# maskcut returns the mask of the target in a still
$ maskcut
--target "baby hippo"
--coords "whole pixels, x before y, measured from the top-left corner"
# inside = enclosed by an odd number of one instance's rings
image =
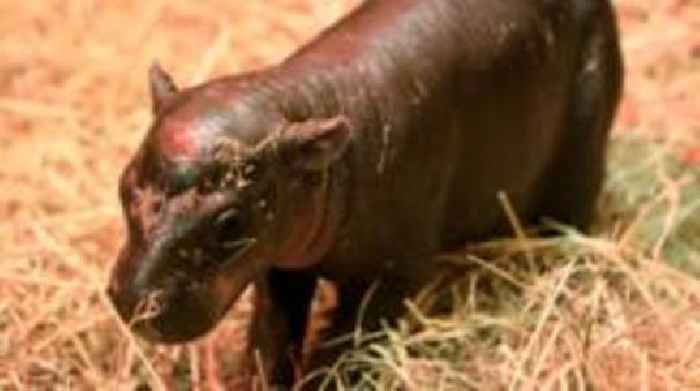
[[[403,303],[439,273],[435,255],[506,232],[509,224],[496,195],[503,191],[524,223],[534,224],[546,217],[583,229],[590,223],[603,178],[608,135],[621,92],[622,68],[615,17],[609,0],[369,0],[281,63],[256,71],[216,79],[181,90],[157,64],[150,71],[154,121],[138,151],[123,172],[119,188],[127,226],[126,241],[113,271],[109,292],[119,313],[140,336],[159,343],[184,343],[210,332],[248,285],[255,285],[255,312],[250,335],[250,352],[261,359],[268,381],[291,386],[304,342],[310,305],[319,277],[332,281],[337,288],[338,302],[326,338],[342,336],[356,326],[361,301],[368,296],[362,326],[371,330],[402,315]],[[306,370],[330,363],[346,346],[312,352]]]

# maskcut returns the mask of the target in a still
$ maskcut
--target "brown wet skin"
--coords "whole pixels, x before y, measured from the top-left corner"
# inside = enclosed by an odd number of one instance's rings
[[[114,268],[109,292],[120,314],[144,337],[160,343],[188,342],[211,330],[249,283],[256,286],[256,299],[249,351],[257,350],[273,383],[293,384],[292,361],[298,360],[306,329],[309,304],[320,276],[337,285],[339,301],[327,338],[345,334],[354,328],[361,299],[371,289],[373,294],[364,316],[366,329],[378,328],[381,319],[392,321],[403,313],[403,301],[440,273],[434,256],[509,230],[496,193],[505,191],[524,223],[534,224],[546,217],[584,229],[590,224],[604,172],[607,137],[620,95],[623,73],[614,16],[608,0],[398,0],[386,1],[370,0],[277,66],[245,74],[224,77],[181,91],[158,65],[150,69],[154,121],[142,145],[122,174],[120,192],[127,228],[127,239]],[[347,345],[312,353],[308,370],[330,363]],[[145,302],[155,304],[158,311],[146,320],[138,315]]]

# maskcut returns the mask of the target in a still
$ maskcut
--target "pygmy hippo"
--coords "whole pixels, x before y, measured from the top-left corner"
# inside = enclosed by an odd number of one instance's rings
[[[262,361],[268,379],[277,384],[292,384],[305,334],[310,304],[319,278],[329,279],[337,286],[338,302],[327,337],[341,336],[355,326],[361,302],[370,288],[374,291],[362,317],[366,328],[378,327],[380,319],[394,320],[403,313],[403,302],[436,275],[435,255],[508,231],[508,221],[496,193],[504,192],[523,223],[536,224],[544,216],[585,230],[591,221],[604,172],[607,138],[621,93],[622,67],[615,16],[609,0],[369,0],[279,64],[255,71],[219,78],[181,90],[157,64],[149,70],[154,120],[140,148],[123,172],[119,188],[129,235],[113,270],[109,293],[119,313],[145,338],[166,344],[193,340],[212,329],[251,282],[256,290],[250,345]],[[132,321],[149,301],[157,310],[148,317]],[[322,350],[310,357],[310,368],[327,361]]]

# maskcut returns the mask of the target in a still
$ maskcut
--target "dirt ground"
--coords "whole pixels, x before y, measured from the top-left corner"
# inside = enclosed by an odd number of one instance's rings
[[[244,303],[237,308],[237,314],[202,344],[172,349],[150,348],[142,351],[119,323],[102,295],[110,266],[122,241],[123,230],[116,192],[118,174],[140,141],[150,121],[150,104],[147,97],[146,68],[157,58],[181,85],[190,85],[218,75],[257,68],[281,60],[295,48],[356,4],[357,0],[272,0],[251,2],[216,0],[198,1],[79,0],[68,2],[57,0],[26,1],[0,0],[0,237],[0,389],[130,389],[142,383],[154,373],[188,373],[194,385],[206,384],[211,374],[230,364],[230,352],[239,349],[243,334],[240,320],[248,310]],[[700,1],[696,0],[616,0],[621,24],[627,72],[625,96],[614,131],[639,133],[648,139],[677,142],[679,156],[689,164],[700,166]],[[163,376],[161,380],[148,380],[153,388],[176,386],[179,376]],[[134,371],[134,364],[146,355],[152,359]]]

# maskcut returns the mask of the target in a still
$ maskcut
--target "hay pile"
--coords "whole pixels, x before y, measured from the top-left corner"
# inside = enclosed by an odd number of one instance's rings
[[[215,334],[198,344],[179,348],[151,347],[134,340],[116,319],[103,294],[108,270],[121,242],[122,226],[116,195],[116,177],[141,138],[150,118],[145,82],[146,68],[157,57],[182,84],[196,83],[211,76],[258,67],[278,60],[358,1],[269,0],[264,2],[206,1],[26,1],[0,1],[0,177],[0,389],[142,389],[235,387],[242,384],[233,371],[244,336],[245,301]],[[700,387],[700,287],[694,278],[671,267],[669,263],[697,274],[700,269],[698,250],[698,179],[683,165],[700,163],[698,101],[692,92],[700,90],[700,42],[696,33],[700,20],[700,5],[693,1],[671,0],[642,1],[618,0],[625,29],[625,48],[630,72],[627,95],[618,126],[644,136],[621,145],[609,183],[606,221],[598,236],[585,238],[572,233],[557,241],[494,244],[490,250],[477,249],[473,276],[495,285],[491,299],[472,290],[450,320],[420,319],[424,327],[416,334],[391,331],[391,344],[381,343],[347,357],[339,370],[372,364],[371,380],[387,390],[403,382],[413,389],[461,389],[465,384],[488,390],[511,386],[519,390],[589,383],[601,389],[654,389]],[[524,252],[545,259],[543,270],[525,271],[512,267]],[[651,145],[649,139],[668,143],[663,147]]]

